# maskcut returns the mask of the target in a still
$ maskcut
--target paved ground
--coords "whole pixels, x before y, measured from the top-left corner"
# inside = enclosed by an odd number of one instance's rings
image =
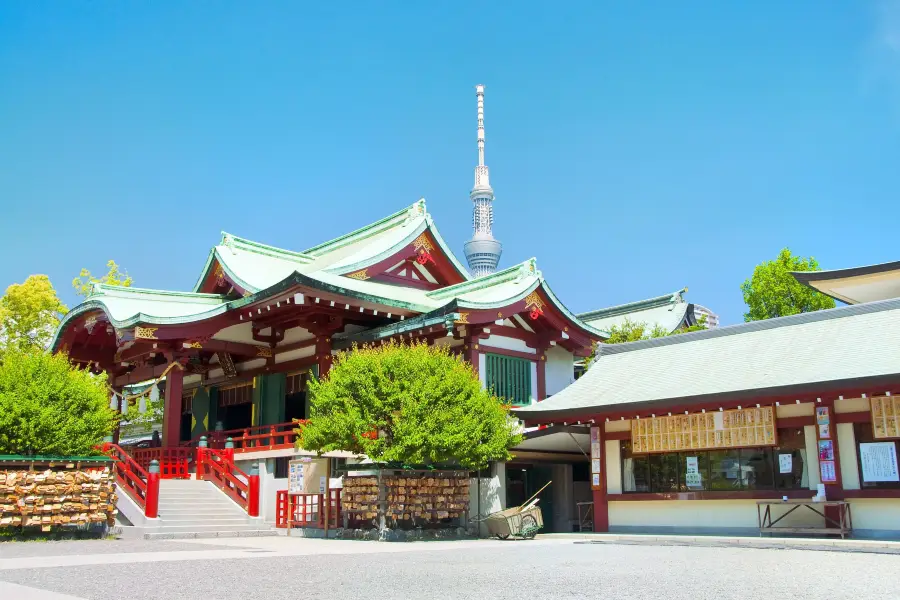
[[[900,555],[799,550],[574,543],[565,539],[547,539],[528,542],[475,541],[392,544],[329,541],[278,537],[185,541],[114,541],[0,544],[0,599],[21,600],[222,600],[260,598],[267,600],[380,598],[453,599],[458,598],[523,599],[597,598],[689,600],[773,600],[784,598],[795,600],[874,600],[898,598],[896,575],[900,570]]]

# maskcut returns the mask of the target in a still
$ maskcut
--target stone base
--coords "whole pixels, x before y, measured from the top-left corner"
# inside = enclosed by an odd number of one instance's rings
[[[474,539],[476,538],[460,526],[455,528],[435,529],[413,529],[409,530],[389,529],[380,530],[374,529],[340,529],[334,531],[336,539],[395,542],[410,542],[444,540],[453,540]]]

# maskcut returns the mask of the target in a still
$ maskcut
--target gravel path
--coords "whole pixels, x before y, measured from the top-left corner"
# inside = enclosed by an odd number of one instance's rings
[[[530,543],[480,548],[474,547],[437,551],[355,553],[305,556],[266,556],[262,550],[258,557],[217,561],[163,562],[0,571],[0,580],[68,594],[90,600],[233,600],[260,598],[268,600],[377,598],[382,599],[511,599],[614,598],[621,600],[663,598],[670,600],[861,600],[894,600],[898,597],[896,575],[900,570],[900,557],[892,555],[730,548]]]
[[[52,541],[4,542],[0,543],[0,559],[69,555],[100,554],[112,554],[142,552],[167,552],[181,550],[202,550],[195,544],[182,543],[165,541],[127,540],[80,540],[76,541]],[[222,548],[209,545],[208,549],[220,549]]]

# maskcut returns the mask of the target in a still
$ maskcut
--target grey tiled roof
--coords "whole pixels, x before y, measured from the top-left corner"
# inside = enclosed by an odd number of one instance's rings
[[[684,334],[623,344],[601,345],[596,360],[584,376],[547,400],[513,411],[521,417],[531,419],[628,410],[633,406],[664,406],[694,401],[788,394],[852,383],[877,385],[889,380],[900,381],[900,298]]]

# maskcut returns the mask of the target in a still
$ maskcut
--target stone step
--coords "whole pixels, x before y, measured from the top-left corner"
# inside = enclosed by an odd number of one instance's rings
[[[269,537],[279,535],[277,531],[266,529],[258,530],[233,530],[211,531],[191,531],[169,532],[156,532],[143,534],[144,539],[188,539],[226,537]]]
[[[213,525],[224,524],[236,524],[240,525],[248,523],[247,517],[235,516],[215,516],[211,517],[194,515],[159,515],[163,525],[180,525],[184,523],[193,523]]]
[[[255,524],[249,523],[245,522],[236,524],[232,523],[220,524],[208,524],[204,522],[191,523],[187,522],[180,522],[177,524],[165,524],[164,522],[153,530],[160,532],[197,531],[220,531],[229,530],[233,531],[256,530],[266,530],[270,527],[263,523]]]
[[[160,508],[159,512],[160,516],[167,515],[175,516],[178,515],[186,515],[209,516],[222,515],[224,516],[237,515],[246,517],[246,513],[237,507],[217,506],[209,507],[196,507],[188,508],[180,507],[166,508],[164,509]]]

